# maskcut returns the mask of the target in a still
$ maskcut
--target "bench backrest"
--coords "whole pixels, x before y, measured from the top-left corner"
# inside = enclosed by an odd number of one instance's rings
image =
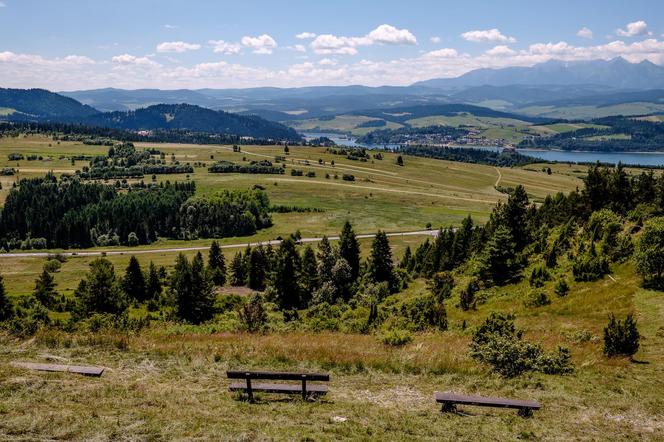
[[[304,379],[308,381],[329,381],[329,374],[319,373],[307,373],[285,372],[275,372],[253,371],[248,371],[234,370],[232,371],[227,371],[227,377],[231,379],[255,379],[278,380],[302,380]]]

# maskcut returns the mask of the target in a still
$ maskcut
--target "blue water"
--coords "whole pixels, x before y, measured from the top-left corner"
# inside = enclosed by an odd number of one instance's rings
[[[664,146],[662,153],[634,153],[602,152],[555,151],[528,149],[518,149],[520,153],[542,159],[548,161],[553,161],[579,163],[594,163],[598,161],[602,163],[615,164],[621,163],[631,165],[654,166],[664,166]],[[306,133],[307,138],[311,138],[325,136],[341,146],[372,148],[381,148],[386,147],[390,148],[398,146],[378,146],[366,145],[356,142],[356,138],[330,133]],[[479,147],[483,149],[499,150],[501,148],[495,147]]]

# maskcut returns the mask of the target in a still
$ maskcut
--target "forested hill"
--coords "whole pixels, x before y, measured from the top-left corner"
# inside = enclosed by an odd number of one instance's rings
[[[38,119],[42,120],[79,119],[83,119],[99,113],[96,109],[70,98],[42,89],[10,89],[0,88],[0,117],[17,121]]]
[[[103,113],[95,115],[85,120],[86,125],[131,130],[184,129],[199,132],[229,134],[262,138],[270,138],[278,140],[301,140],[296,131],[279,123],[268,121],[260,117],[241,115],[208,109],[199,106],[184,104],[160,104],[132,111]]]

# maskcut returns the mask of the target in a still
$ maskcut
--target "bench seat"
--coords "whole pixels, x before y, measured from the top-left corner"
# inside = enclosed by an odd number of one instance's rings
[[[498,398],[475,396],[462,395],[451,393],[447,393],[435,392],[435,401],[443,404],[443,411],[454,411],[456,404],[466,405],[501,408],[518,409],[521,416],[528,416],[532,414],[532,410],[539,410],[541,406],[538,401],[521,400],[502,398]]]
[[[302,394],[302,386],[298,384],[270,383],[252,383],[251,386],[252,391],[257,392],[273,393],[292,394],[297,395]],[[327,394],[328,390],[327,386],[319,385],[307,384],[306,391],[307,395],[323,395]],[[235,382],[230,384],[229,389],[231,391],[238,391],[247,392],[247,386],[246,382]]]

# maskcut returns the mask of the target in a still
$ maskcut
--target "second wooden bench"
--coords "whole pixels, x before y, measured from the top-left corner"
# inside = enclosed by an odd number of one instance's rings
[[[329,374],[315,373],[277,372],[253,371],[241,371],[227,371],[227,377],[230,379],[243,379],[245,382],[234,382],[229,386],[230,391],[237,391],[246,393],[250,401],[253,401],[253,393],[257,392],[291,394],[301,394],[302,398],[306,399],[311,396],[318,396],[327,394],[327,386],[318,384],[309,384],[310,381],[321,382],[329,382]],[[287,383],[259,383],[251,382],[254,380],[270,380],[293,381],[301,381],[297,384]]]

